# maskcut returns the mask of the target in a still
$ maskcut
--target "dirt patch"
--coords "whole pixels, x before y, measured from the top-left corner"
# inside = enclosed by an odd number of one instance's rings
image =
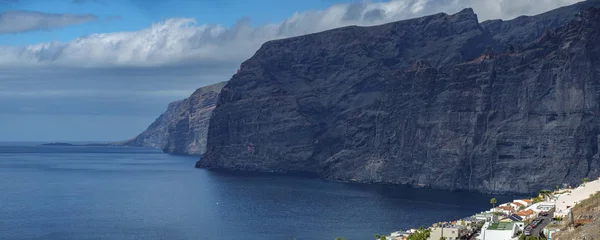
[[[575,220],[576,226],[574,229],[569,229],[565,226],[561,232],[556,233],[553,237],[558,240],[600,240],[600,193],[595,193],[592,197],[582,201],[573,208],[573,215]],[[566,219],[564,223],[568,222]]]

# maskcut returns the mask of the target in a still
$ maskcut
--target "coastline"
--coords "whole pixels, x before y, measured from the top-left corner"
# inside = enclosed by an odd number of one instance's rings
[[[588,182],[587,178],[576,188],[571,187],[557,188],[553,191],[541,190],[537,197],[522,199],[515,199],[511,202],[496,205],[492,203],[496,198],[491,199],[492,209],[456,220],[434,223],[429,227],[412,228],[405,231],[401,230],[393,232],[388,235],[381,235],[379,239],[392,240],[415,240],[430,239],[435,240],[444,238],[453,239],[469,239],[484,240],[497,238],[484,238],[492,235],[487,232],[501,232],[515,240],[521,239],[523,235],[529,236],[533,230],[539,227],[535,221],[542,216],[549,214],[548,222],[536,233],[541,236],[562,230],[557,226],[562,226],[574,208],[579,203],[590,198],[600,192],[600,178]],[[512,227],[510,229],[497,230],[499,225]],[[536,225],[527,230],[532,223]],[[447,233],[444,237],[444,229]],[[545,228],[551,223],[549,228]]]
[[[439,191],[460,192],[483,194],[492,196],[495,195],[511,196],[516,197],[522,197],[531,194],[535,194],[535,192],[531,192],[527,193],[514,191],[515,192],[507,191],[479,191],[476,189],[471,190],[458,188],[449,188],[437,187],[429,185],[410,183],[400,183],[380,181],[374,181],[354,179],[342,179],[325,176],[320,172],[293,171],[289,170],[277,170],[253,168],[245,168],[237,167],[239,168],[215,167],[202,163],[202,155],[200,158],[194,165],[195,168],[211,170],[211,171],[234,172],[240,172],[270,174],[281,174],[300,175],[304,175],[327,181],[344,183],[363,184],[406,187],[417,189],[427,189]],[[170,155],[174,153],[166,153]]]

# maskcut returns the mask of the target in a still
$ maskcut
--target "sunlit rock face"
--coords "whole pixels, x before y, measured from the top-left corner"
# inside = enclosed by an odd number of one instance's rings
[[[222,82],[197,89],[190,97],[183,100],[171,103],[163,114],[142,133],[133,139],[123,143],[123,145],[132,146],[141,146],[158,148],[168,153],[198,155],[204,153],[206,146],[206,140],[208,128],[208,124],[212,111],[215,107],[218,95],[225,82]]]

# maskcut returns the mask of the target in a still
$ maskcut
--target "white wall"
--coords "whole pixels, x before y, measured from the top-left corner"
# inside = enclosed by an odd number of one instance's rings
[[[516,224],[514,224],[512,230],[489,230],[486,228],[490,225],[487,222],[482,229],[482,239],[485,240],[511,240],[514,235],[518,232],[519,226]]]
[[[514,233],[511,231],[506,231],[492,230],[488,230],[486,229],[485,231],[483,240],[511,240]]]

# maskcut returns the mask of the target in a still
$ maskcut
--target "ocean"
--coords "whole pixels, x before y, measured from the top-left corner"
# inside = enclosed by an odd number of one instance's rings
[[[118,239],[177,240],[181,239],[310,240],[332,240],[336,237],[344,237],[348,240],[371,240],[376,233],[385,234],[398,230],[430,225],[435,222],[459,219],[490,208],[489,199],[496,196],[499,203],[510,201],[512,197],[389,186],[331,182],[307,177],[272,174],[240,173],[195,169],[194,164],[198,157],[167,155],[155,149],[120,147],[52,146],[38,146],[33,143],[0,143],[0,239],[7,240],[43,239],[56,240]]]

